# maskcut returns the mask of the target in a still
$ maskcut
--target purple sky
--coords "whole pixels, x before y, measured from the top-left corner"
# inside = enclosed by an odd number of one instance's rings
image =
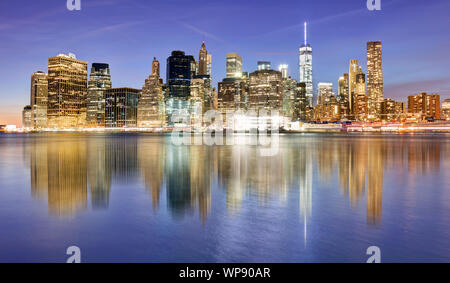
[[[450,0],[381,0],[382,11],[367,11],[366,0],[317,0],[313,1],[289,0],[270,1],[264,0],[160,0],[82,0],[82,11],[67,11],[66,0],[1,0],[0,5],[0,124],[21,124],[21,111],[24,105],[29,104],[30,75],[37,70],[47,71],[47,58],[62,52],[73,52],[81,61],[110,63],[114,87],[126,86],[140,88],[151,71],[151,61],[154,56],[161,60],[161,77],[165,78],[165,61],[172,50],[182,50],[197,57],[201,42],[205,40],[208,51],[213,54],[213,78],[215,83],[225,77],[225,57],[227,52],[237,52],[243,57],[244,71],[254,72],[258,60],[271,61],[274,69],[283,62],[289,65],[289,74],[298,80],[298,48],[303,40],[303,21],[309,21],[309,41],[314,51],[314,81],[333,82],[335,89],[339,76],[348,71],[349,60],[355,58],[366,68],[366,41],[381,40],[383,44],[383,63],[385,86],[385,96],[404,101],[408,95],[424,91],[440,93],[442,98],[450,98]]]

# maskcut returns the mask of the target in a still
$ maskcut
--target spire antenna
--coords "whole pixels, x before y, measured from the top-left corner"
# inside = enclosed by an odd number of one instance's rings
[[[305,20],[304,27],[304,44],[306,47],[307,43],[307,23]]]

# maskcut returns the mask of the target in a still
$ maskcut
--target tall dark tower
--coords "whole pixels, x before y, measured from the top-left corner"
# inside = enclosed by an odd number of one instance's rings
[[[173,51],[171,55],[167,60],[167,83],[170,97],[175,97],[188,98],[190,94],[191,70],[192,68],[191,63],[193,59],[192,55],[187,57],[183,51]]]
[[[198,75],[207,75],[208,73],[207,67],[208,63],[207,61],[208,53],[204,42],[203,40],[202,45],[199,54],[199,60]]]

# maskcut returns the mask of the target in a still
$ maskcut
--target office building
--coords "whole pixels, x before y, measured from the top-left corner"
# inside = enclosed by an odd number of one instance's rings
[[[105,127],[105,91],[112,87],[110,71],[108,64],[100,63],[93,63],[92,66],[88,84],[87,105],[87,111],[86,122],[89,127]]]
[[[75,54],[59,54],[58,56],[49,58],[48,61],[48,127],[53,128],[72,128],[84,126],[86,122],[86,107],[88,62],[77,60]]]
[[[150,76],[146,79],[144,85],[143,85],[141,94],[139,98],[137,120],[137,126],[141,128],[154,127],[160,127],[164,125],[165,119],[164,110],[163,81],[160,77],[160,65],[159,61],[154,58],[152,65],[152,72]]]
[[[295,79],[289,78],[282,80],[283,94],[283,111],[282,113],[284,117],[287,117],[293,119],[294,115],[294,108],[296,97],[297,87],[298,83]],[[283,77],[283,73],[281,70],[282,75]]]
[[[267,61],[258,61],[257,64],[257,70],[271,70],[271,62]]]
[[[326,103],[330,101],[331,97],[335,96],[334,95],[332,88],[333,88],[333,84],[332,83],[324,82],[320,82],[319,84],[318,82],[317,95],[317,105],[325,104]]]
[[[442,113],[441,118],[446,120],[449,121],[450,119],[450,99],[445,99],[442,104]]]
[[[438,120],[441,118],[440,99],[440,94],[433,94],[421,93],[416,95],[412,95],[408,97],[408,114],[414,114],[418,120]]]
[[[248,109],[248,110],[252,110],[257,112],[261,110],[269,110],[267,111],[275,110],[282,111],[283,96],[282,77],[282,73],[277,71],[271,70],[259,70],[261,71],[256,71],[250,74],[249,79]]]
[[[242,75],[242,57],[236,53],[229,53],[227,54],[226,69],[226,77],[229,78],[240,78]]]
[[[38,129],[42,129],[47,127],[47,115],[48,93],[48,75],[43,72],[39,71],[32,74],[31,78],[30,99],[31,97],[30,105],[32,108],[32,123],[32,128]]]
[[[130,88],[113,88],[105,90],[105,100],[106,104],[105,109],[105,126],[108,128],[137,127],[137,118],[138,102],[141,90]]]
[[[280,64],[278,69],[282,74],[282,79],[288,79],[288,65],[284,64]]]
[[[33,127],[32,114],[32,108],[30,105],[26,105],[28,106],[25,106],[22,112],[22,128],[30,129]]]
[[[205,42],[203,41],[199,52],[198,71],[198,75],[208,75],[208,53],[206,49]]]
[[[350,114],[353,115],[355,111],[354,108],[355,108],[354,103],[355,105],[356,89],[357,81],[356,77],[359,72],[360,68],[359,63],[357,59],[352,59],[350,62],[349,68],[348,79],[348,99]]]
[[[369,119],[373,120],[377,120],[381,111],[381,103],[384,99],[384,86],[383,82],[382,59],[382,45],[380,41],[376,41],[372,42],[367,42],[367,87],[368,103]]]
[[[313,103],[313,93],[314,95],[313,86],[313,76],[312,53],[313,51],[311,46],[307,42],[307,24],[305,21],[304,26],[304,43],[299,49],[299,70],[300,78],[299,82],[306,84],[306,95],[309,102],[309,106],[312,107]]]

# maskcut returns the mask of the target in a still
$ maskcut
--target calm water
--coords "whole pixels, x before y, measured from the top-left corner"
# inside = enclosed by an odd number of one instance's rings
[[[66,248],[73,245],[81,247],[82,261],[181,262],[363,262],[367,261],[366,249],[373,245],[381,247],[383,262],[438,261],[450,262],[450,135],[310,134],[281,136],[279,154],[274,157],[260,157],[254,146],[173,146],[170,137],[148,135],[64,134],[4,135],[0,136],[0,261],[37,261],[66,262]]]

